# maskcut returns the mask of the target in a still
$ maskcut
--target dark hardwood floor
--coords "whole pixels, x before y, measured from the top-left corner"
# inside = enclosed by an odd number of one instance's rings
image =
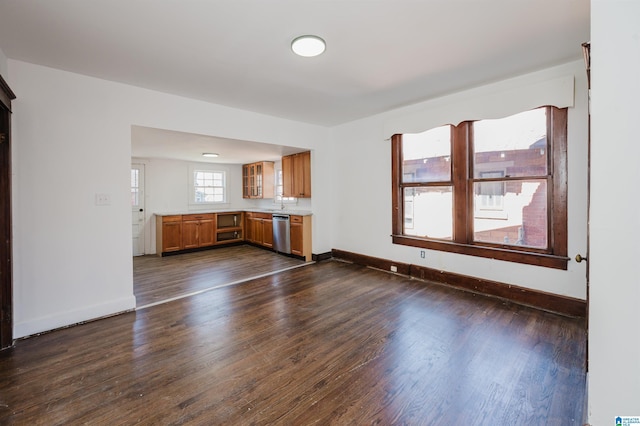
[[[449,288],[336,261],[325,261],[128,313],[18,341],[14,348],[0,353],[0,424],[54,425],[59,424],[330,425],[376,424],[435,425],[579,425],[582,418],[585,384],[585,320],[568,318]]]
[[[303,265],[305,261],[289,257],[249,245],[241,245],[161,257],[153,255],[134,257],[133,262],[134,293],[136,297],[136,305],[140,307],[203,291],[214,287],[236,283],[252,278],[284,269]]]

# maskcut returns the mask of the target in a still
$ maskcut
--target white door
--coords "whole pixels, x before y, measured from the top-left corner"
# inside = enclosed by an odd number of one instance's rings
[[[144,255],[145,243],[145,223],[144,200],[144,164],[132,164],[131,171],[131,193],[132,215],[132,234],[133,256],[139,256]]]

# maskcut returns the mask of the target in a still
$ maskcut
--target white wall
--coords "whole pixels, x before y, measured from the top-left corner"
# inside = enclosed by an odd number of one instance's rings
[[[587,208],[586,181],[587,159],[587,95],[586,74],[582,60],[486,86],[448,96],[343,125],[331,130],[337,151],[333,186],[338,189],[335,204],[340,207],[334,215],[333,236],[334,248],[487,279],[581,299],[586,299],[585,264],[570,263],[566,271],[429,250],[424,260],[419,255],[421,249],[391,244],[391,142],[384,137],[385,123],[420,111],[460,104],[479,97],[499,100],[502,93],[516,88],[573,75],[575,82],[575,106],[569,109],[568,137],[569,169],[569,197],[568,201],[569,219],[569,254],[585,253],[586,245]],[[487,105],[488,110],[495,105]]]
[[[204,211],[210,211],[218,209],[239,209],[250,208],[251,204],[242,198],[242,165],[190,162],[166,159],[132,158],[131,163],[145,164],[145,188],[144,192],[145,210],[145,254],[156,254],[155,223],[155,214],[181,213]],[[224,171],[226,176],[227,192],[227,202],[222,204],[197,206],[189,203],[191,174],[194,169]]]
[[[637,265],[639,255],[640,223],[638,188],[640,181],[640,146],[638,132],[640,85],[640,1],[592,0],[591,38],[592,52],[592,131],[590,249],[589,404],[589,422],[593,425],[613,425],[615,416],[640,416],[640,282]]]
[[[131,126],[135,125],[313,149],[313,194],[320,207],[314,209],[313,251],[318,253],[330,250],[329,230],[331,226],[326,198],[331,160],[327,146],[328,129],[229,108],[16,61],[9,59],[7,81],[18,96],[13,105],[13,132],[14,304],[14,337],[20,337],[133,308],[130,196]],[[96,193],[110,194],[110,206],[95,206]]]
[[[0,50],[0,74],[6,81],[7,79],[8,71],[7,58],[1,48]]]

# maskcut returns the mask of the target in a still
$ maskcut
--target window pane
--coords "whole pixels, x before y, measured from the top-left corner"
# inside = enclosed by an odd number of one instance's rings
[[[477,121],[473,123],[474,177],[479,178],[483,172],[492,171],[501,171],[504,176],[512,177],[535,176],[545,176],[547,172],[547,158],[548,150],[546,122],[546,108],[542,108],[525,112],[501,119]]]
[[[483,192],[482,185],[487,185],[487,183],[474,182],[474,241],[547,249],[548,222],[547,207],[547,185],[546,180],[540,179],[535,180],[491,182],[492,185],[499,185],[502,189],[502,194],[498,191]]]
[[[194,186],[195,194],[194,201],[197,203],[203,203],[224,202],[225,182],[225,176],[224,172],[203,171],[194,171]]]
[[[404,234],[414,236],[451,240],[453,232],[453,219],[452,186],[435,186],[430,187],[404,188]]]
[[[133,207],[139,206],[139,169],[131,169],[131,201]]]
[[[405,134],[402,136],[403,158],[403,182],[449,182],[451,179],[451,126],[442,126],[417,134]]]

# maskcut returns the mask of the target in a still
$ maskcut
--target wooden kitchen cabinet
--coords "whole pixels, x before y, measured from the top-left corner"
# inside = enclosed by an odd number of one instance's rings
[[[242,180],[243,184],[243,198],[256,198],[260,199],[265,198],[275,198],[275,184],[274,163],[272,162],[255,162],[257,163],[245,164],[242,166],[243,174]]]
[[[255,244],[270,248],[273,248],[273,235],[272,214],[267,213],[246,212],[246,240]]]
[[[210,246],[214,244],[214,228],[215,214],[190,214],[182,216],[182,242],[183,249],[187,249]]]
[[[290,235],[291,253],[295,255],[304,257],[306,261],[312,261],[311,232],[311,216],[306,216],[290,215]]]
[[[182,215],[173,215],[169,216],[156,216],[156,252],[160,255],[165,252],[171,252],[178,251],[183,249],[182,242]]]
[[[245,239],[244,232],[244,212],[230,212],[228,213],[216,213],[215,242],[216,244],[220,244],[243,241]]]
[[[307,152],[300,153],[282,157],[283,189],[283,197],[311,198],[311,154],[308,150]]]
[[[273,248],[273,223],[271,215],[267,218],[263,219],[262,223],[263,231],[263,236],[262,245],[269,248]]]

